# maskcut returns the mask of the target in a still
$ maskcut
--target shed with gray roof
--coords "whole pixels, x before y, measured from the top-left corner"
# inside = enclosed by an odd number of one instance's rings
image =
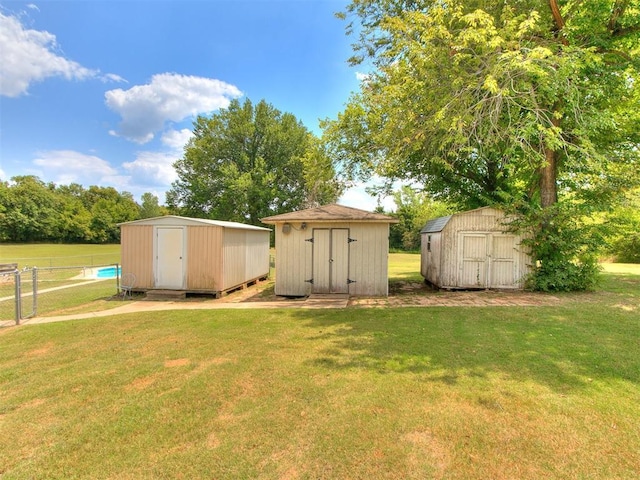
[[[509,229],[510,218],[500,210],[490,207],[484,207],[473,210],[429,220],[421,231],[421,273],[426,282],[438,287],[448,289],[522,289],[524,278],[530,269],[530,257],[521,245],[522,237]]]
[[[139,291],[162,290],[174,290],[195,293],[208,293],[217,295],[267,277],[269,273],[269,257],[270,229],[232,222],[169,215],[123,223],[119,225],[121,229],[121,253],[122,273],[133,273],[137,279],[133,289]]]
[[[262,223],[275,225],[276,269],[275,294],[283,296],[306,296],[313,293],[327,294],[332,293],[347,294],[357,296],[388,296],[388,274],[389,224],[398,222],[394,217],[336,204],[322,206],[263,218]]]

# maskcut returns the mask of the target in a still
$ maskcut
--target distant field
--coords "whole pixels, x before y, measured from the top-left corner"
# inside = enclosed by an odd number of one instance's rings
[[[41,267],[84,266],[120,263],[120,244],[101,245],[81,244],[0,244],[0,263],[18,263],[19,268],[36,266]]]

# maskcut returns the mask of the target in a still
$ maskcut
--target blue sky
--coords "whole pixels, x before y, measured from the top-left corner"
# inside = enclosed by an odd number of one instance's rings
[[[358,85],[358,70],[348,66],[352,40],[344,34],[344,23],[333,16],[349,2],[337,0],[136,0],[70,0],[22,2],[0,0],[0,178],[6,180],[17,175],[37,175],[46,183],[112,186],[132,193],[138,200],[143,192],[152,192],[164,203],[164,194],[176,176],[171,164],[180,157],[196,115],[207,115],[227,106],[231,98],[265,100],[281,110],[292,113],[311,130],[319,134],[318,119],[335,118]],[[377,204],[359,185],[345,193],[339,203],[372,210]]]

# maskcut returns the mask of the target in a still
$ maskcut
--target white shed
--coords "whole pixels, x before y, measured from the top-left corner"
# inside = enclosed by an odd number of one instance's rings
[[[313,293],[340,293],[358,296],[388,296],[388,250],[389,224],[398,222],[393,217],[335,204],[263,218],[262,223],[275,225],[276,269],[275,294],[283,296],[306,296]]]
[[[511,289],[522,289],[523,280],[530,269],[530,257],[521,245],[521,236],[509,231],[508,224],[509,218],[501,211],[491,207],[484,207],[473,210],[430,220],[421,231],[421,273],[427,282],[441,288],[450,289],[490,288]]]
[[[269,255],[270,229],[233,222],[173,216],[159,217],[139,220],[120,224],[121,232],[121,260],[123,273],[133,273],[136,278],[134,289],[138,291],[161,290],[177,290],[186,292],[219,294],[269,276]]]

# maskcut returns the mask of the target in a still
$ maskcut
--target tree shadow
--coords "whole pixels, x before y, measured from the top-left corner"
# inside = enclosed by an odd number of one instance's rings
[[[381,373],[406,373],[419,375],[423,380],[453,385],[464,379],[497,375],[517,380],[529,379],[562,393],[585,387],[597,379],[615,379],[640,384],[640,323],[633,313],[597,306],[590,306],[581,313],[574,307],[565,307],[477,308],[467,307],[360,309],[317,311],[301,310],[295,314],[314,332],[306,338],[321,345],[312,364],[332,370],[369,369]]]

